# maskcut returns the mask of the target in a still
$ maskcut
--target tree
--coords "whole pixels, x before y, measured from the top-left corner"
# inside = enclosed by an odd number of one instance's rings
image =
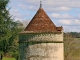
[[[2,52],[7,53],[10,49],[11,48],[15,46],[14,41],[18,34],[22,29],[22,23],[18,21],[14,21],[14,20],[10,14],[9,13],[9,9],[7,9],[7,6],[9,2],[9,0],[0,0],[0,51],[4,51]]]

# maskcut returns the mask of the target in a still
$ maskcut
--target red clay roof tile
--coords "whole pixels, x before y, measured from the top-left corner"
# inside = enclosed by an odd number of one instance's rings
[[[57,29],[59,29],[60,30],[59,28],[56,28],[56,26],[54,24],[43,9],[43,8],[40,7],[39,9],[28,25],[25,29],[24,31],[33,31],[33,32],[56,32],[57,31]],[[62,29],[61,29],[62,30]]]

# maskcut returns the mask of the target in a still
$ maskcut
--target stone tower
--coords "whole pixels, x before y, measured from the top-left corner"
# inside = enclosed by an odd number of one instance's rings
[[[37,12],[28,25],[25,29],[24,31],[19,34],[19,48],[20,52],[19,50],[20,54],[20,60],[64,60],[64,50],[63,35],[63,27],[62,26],[60,27],[56,27],[55,25],[51,20],[43,9],[42,6],[42,4],[40,4],[40,7]]]

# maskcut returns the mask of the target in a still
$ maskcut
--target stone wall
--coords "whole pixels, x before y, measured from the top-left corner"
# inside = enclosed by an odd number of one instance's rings
[[[56,34],[52,33],[46,33],[48,34],[44,33],[46,34],[42,33],[39,33],[41,34],[37,33],[35,34],[21,34],[19,38],[20,38],[19,41],[21,42],[25,42],[34,41],[32,42],[37,41],[63,41],[63,33],[57,33],[59,34],[54,33]]]
[[[50,33],[46,34],[41,33],[43,34],[39,33],[41,34],[21,34],[20,36],[20,40],[19,38],[20,42],[19,40],[20,44],[19,46],[20,54],[20,59],[23,60],[64,60],[64,51],[63,53],[64,48],[63,45],[64,47],[63,42],[63,33],[55,34],[51,33],[49,34]],[[53,42],[56,41],[56,43]],[[48,42],[45,42],[46,41]]]

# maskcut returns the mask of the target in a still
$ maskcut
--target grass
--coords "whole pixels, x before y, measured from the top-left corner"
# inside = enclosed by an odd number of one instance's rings
[[[17,60],[14,58],[9,58],[5,57],[1,60]]]

